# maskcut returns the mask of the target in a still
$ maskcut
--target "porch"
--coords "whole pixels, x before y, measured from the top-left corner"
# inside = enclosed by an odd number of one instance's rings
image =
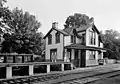
[[[103,59],[103,52],[106,50],[103,48],[97,47],[93,47],[87,46],[76,44],[71,44],[73,45],[65,46],[64,52],[65,51],[64,57],[64,61],[67,62],[73,62],[74,66],[79,67],[83,67],[90,66],[99,65],[98,62],[99,59]]]
[[[86,60],[85,56],[86,58],[86,51],[85,50],[75,49],[65,49],[64,52],[65,50],[64,57],[64,62],[72,62],[73,63],[75,67],[85,67],[86,63],[85,65],[86,61],[85,58]]]

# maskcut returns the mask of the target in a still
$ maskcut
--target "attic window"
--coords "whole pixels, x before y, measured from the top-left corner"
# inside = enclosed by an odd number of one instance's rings
[[[52,35],[50,33],[48,36],[48,44],[52,44]]]
[[[58,31],[56,34],[56,43],[60,43],[60,33]]]

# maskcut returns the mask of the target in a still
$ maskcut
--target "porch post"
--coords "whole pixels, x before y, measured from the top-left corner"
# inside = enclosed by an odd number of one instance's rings
[[[71,62],[71,70],[73,70],[73,64]]]
[[[100,58],[99,54],[98,56],[98,51],[95,51],[95,58],[96,60]]]
[[[29,65],[29,75],[33,75],[33,65]]]
[[[101,59],[103,59],[103,51],[101,51]]]
[[[64,64],[61,64],[61,70],[64,71]]]
[[[79,68],[81,65],[81,50],[78,50],[78,57],[79,63],[78,61],[79,65],[78,63]]]
[[[6,67],[6,78],[12,78],[12,67]]]
[[[65,49],[64,56],[64,62],[67,62],[67,49]]]
[[[72,49],[71,58],[71,60],[74,60],[74,49]]]
[[[51,72],[50,71],[50,64],[48,64],[47,67],[47,73]]]

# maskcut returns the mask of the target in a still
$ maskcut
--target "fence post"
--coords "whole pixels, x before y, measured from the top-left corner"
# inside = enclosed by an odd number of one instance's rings
[[[34,69],[33,65],[29,65],[29,75],[33,75],[33,67]]]
[[[47,73],[51,72],[50,71],[50,64],[47,64]]]
[[[71,62],[71,70],[73,70],[73,64]]]
[[[64,71],[64,64],[61,64],[61,70]]]
[[[12,67],[6,67],[6,78],[12,78]]]

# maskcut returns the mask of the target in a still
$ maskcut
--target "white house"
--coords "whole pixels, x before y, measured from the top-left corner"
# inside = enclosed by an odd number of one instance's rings
[[[103,47],[103,43],[100,36],[100,33],[94,24],[91,24],[87,26],[83,26],[78,28],[74,27],[75,28],[68,28],[61,30],[62,29],[58,29],[58,24],[59,23],[55,22],[52,24],[52,28],[49,31],[45,36],[44,38],[46,43],[45,57],[46,61],[56,62],[58,61],[71,62],[77,67],[82,67],[94,65],[98,65],[98,59],[103,59],[103,52],[105,52],[105,49]]]

